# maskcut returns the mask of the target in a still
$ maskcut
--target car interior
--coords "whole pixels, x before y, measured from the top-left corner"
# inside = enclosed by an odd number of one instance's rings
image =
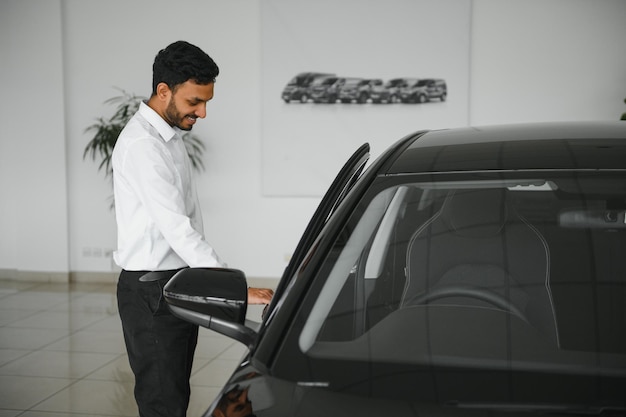
[[[317,357],[357,357],[361,354],[386,361],[458,363],[469,359],[498,366],[513,359],[527,364],[545,361],[564,365],[574,363],[607,368],[626,360],[626,227],[626,187],[622,178],[598,175],[572,177],[558,175],[552,178],[406,183],[389,188],[374,197],[362,215],[350,220],[344,238],[339,239],[320,274],[327,277],[303,327],[299,341],[302,351]]]

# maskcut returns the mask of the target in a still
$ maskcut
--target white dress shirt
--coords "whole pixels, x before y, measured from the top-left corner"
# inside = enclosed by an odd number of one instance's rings
[[[176,269],[184,267],[220,267],[225,266],[214,250],[205,239],[200,207],[192,176],[191,164],[178,128],[173,128],[145,103],[141,103],[138,111],[131,119],[118,138],[112,156],[115,209],[118,231],[118,247],[114,254],[114,260],[123,269],[133,271],[155,271]]]

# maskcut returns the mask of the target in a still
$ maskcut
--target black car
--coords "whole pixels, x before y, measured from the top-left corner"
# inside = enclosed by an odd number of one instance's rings
[[[347,163],[319,205],[277,287],[275,296],[261,324],[246,323],[246,280],[243,272],[232,269],[188,269],[180,272],[165,286],[164,295],[176,315],[241,341],[250,349],[205,416],[255,415],[259,417],[344,416],[625,416],[626,400],[626,122],[587,122],[476,127],[416,132],[396,142],[364,171],[369,145],[362,146]]]

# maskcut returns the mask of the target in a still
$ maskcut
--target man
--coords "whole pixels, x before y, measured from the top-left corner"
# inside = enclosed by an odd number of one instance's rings
[[[188,406],[190,391],[189,380],[198,334],[198,327],[173,316],[162,299],[162,286],[179,270],[186,267],[221,267],[225,266],[203,235],[203,226],[199,204],[192,178],[191,165],[180,132],[191,130],[197,119],[206,117],[206,105],[213,97],[215,79],[220,71],[214,61],[199,48],[184,41],[178,41],[158,52],[153,65],[152,94],[148,101],[140,104],[140,108],[120,134],[112,155],[115,206],[118,229],[118,248],[113,257],[122,270],[118,283],[118,305],[130,364],[135,376],[135,396],[141,417],[184,417]],[[273,294],[271,289],[250,288],[247,297],[250,304],[268,304]],[[162,279],[145,282],[139,280],[143,275],[156,270]]]

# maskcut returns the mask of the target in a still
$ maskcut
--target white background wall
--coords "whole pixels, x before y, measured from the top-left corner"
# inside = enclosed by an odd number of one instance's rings
[[[376,1],[350,0],[263,0],[261,10],[262,38],[262,154],[263,194],[277,196],[319,196],[323,194],[348,156],[366,140],[370,145],[372,158],[386,149],[392,138],[399,138],[416,129],[463,127],[468,125],[471,3],[466,0],[394,0]],[[401,77],[441,78],[447,82],[448,95],[445,103],[435,99],[427,105],[345,105],[286,104],[279,96],[285,85],[294,75],[307,71],[319,71],[345,77],[379,78],[385,80]]]
[[[68,202],[66,150],[64,74],[63,70],[61,12],[59,1],[0,1],[0,79],[3,85],[0,103],[0,269],[48,271],[67,271],[70,265],[68,254]]]
[[[175,2],[160,0],[0,0],[0,74],[4,92],[0,105],[0,276],[58,278],[74,272],[78,277],[115,271],[107,253],[115,247],[115,221],[109,208],[110,184],[96,169],[96,164],[81,157],[90,136],[83,131],[100,116],[112,113],[102,102],[117,94],[115,86],[140,95],[149,95],[152,61],[156,52],[174,40],[184,39],[196,44],[215,58],[221,69],[214,100],[210,104],[207,118],[194,127],[194,132],[206,142],[205,171],[197,177],[208,239],[230,266],[243,269],[249,277],[278,278],[319,198],[263,197],[261,187],[261,89],[260,0],[186,0]],[[474,125],[553,120],[617,120],[626,109],[626,56],[622,47],[626,34],[626,2],[622,0],[473,0],[472,11],[469,123]],[[390,144],[399,138],[389,137]]]

